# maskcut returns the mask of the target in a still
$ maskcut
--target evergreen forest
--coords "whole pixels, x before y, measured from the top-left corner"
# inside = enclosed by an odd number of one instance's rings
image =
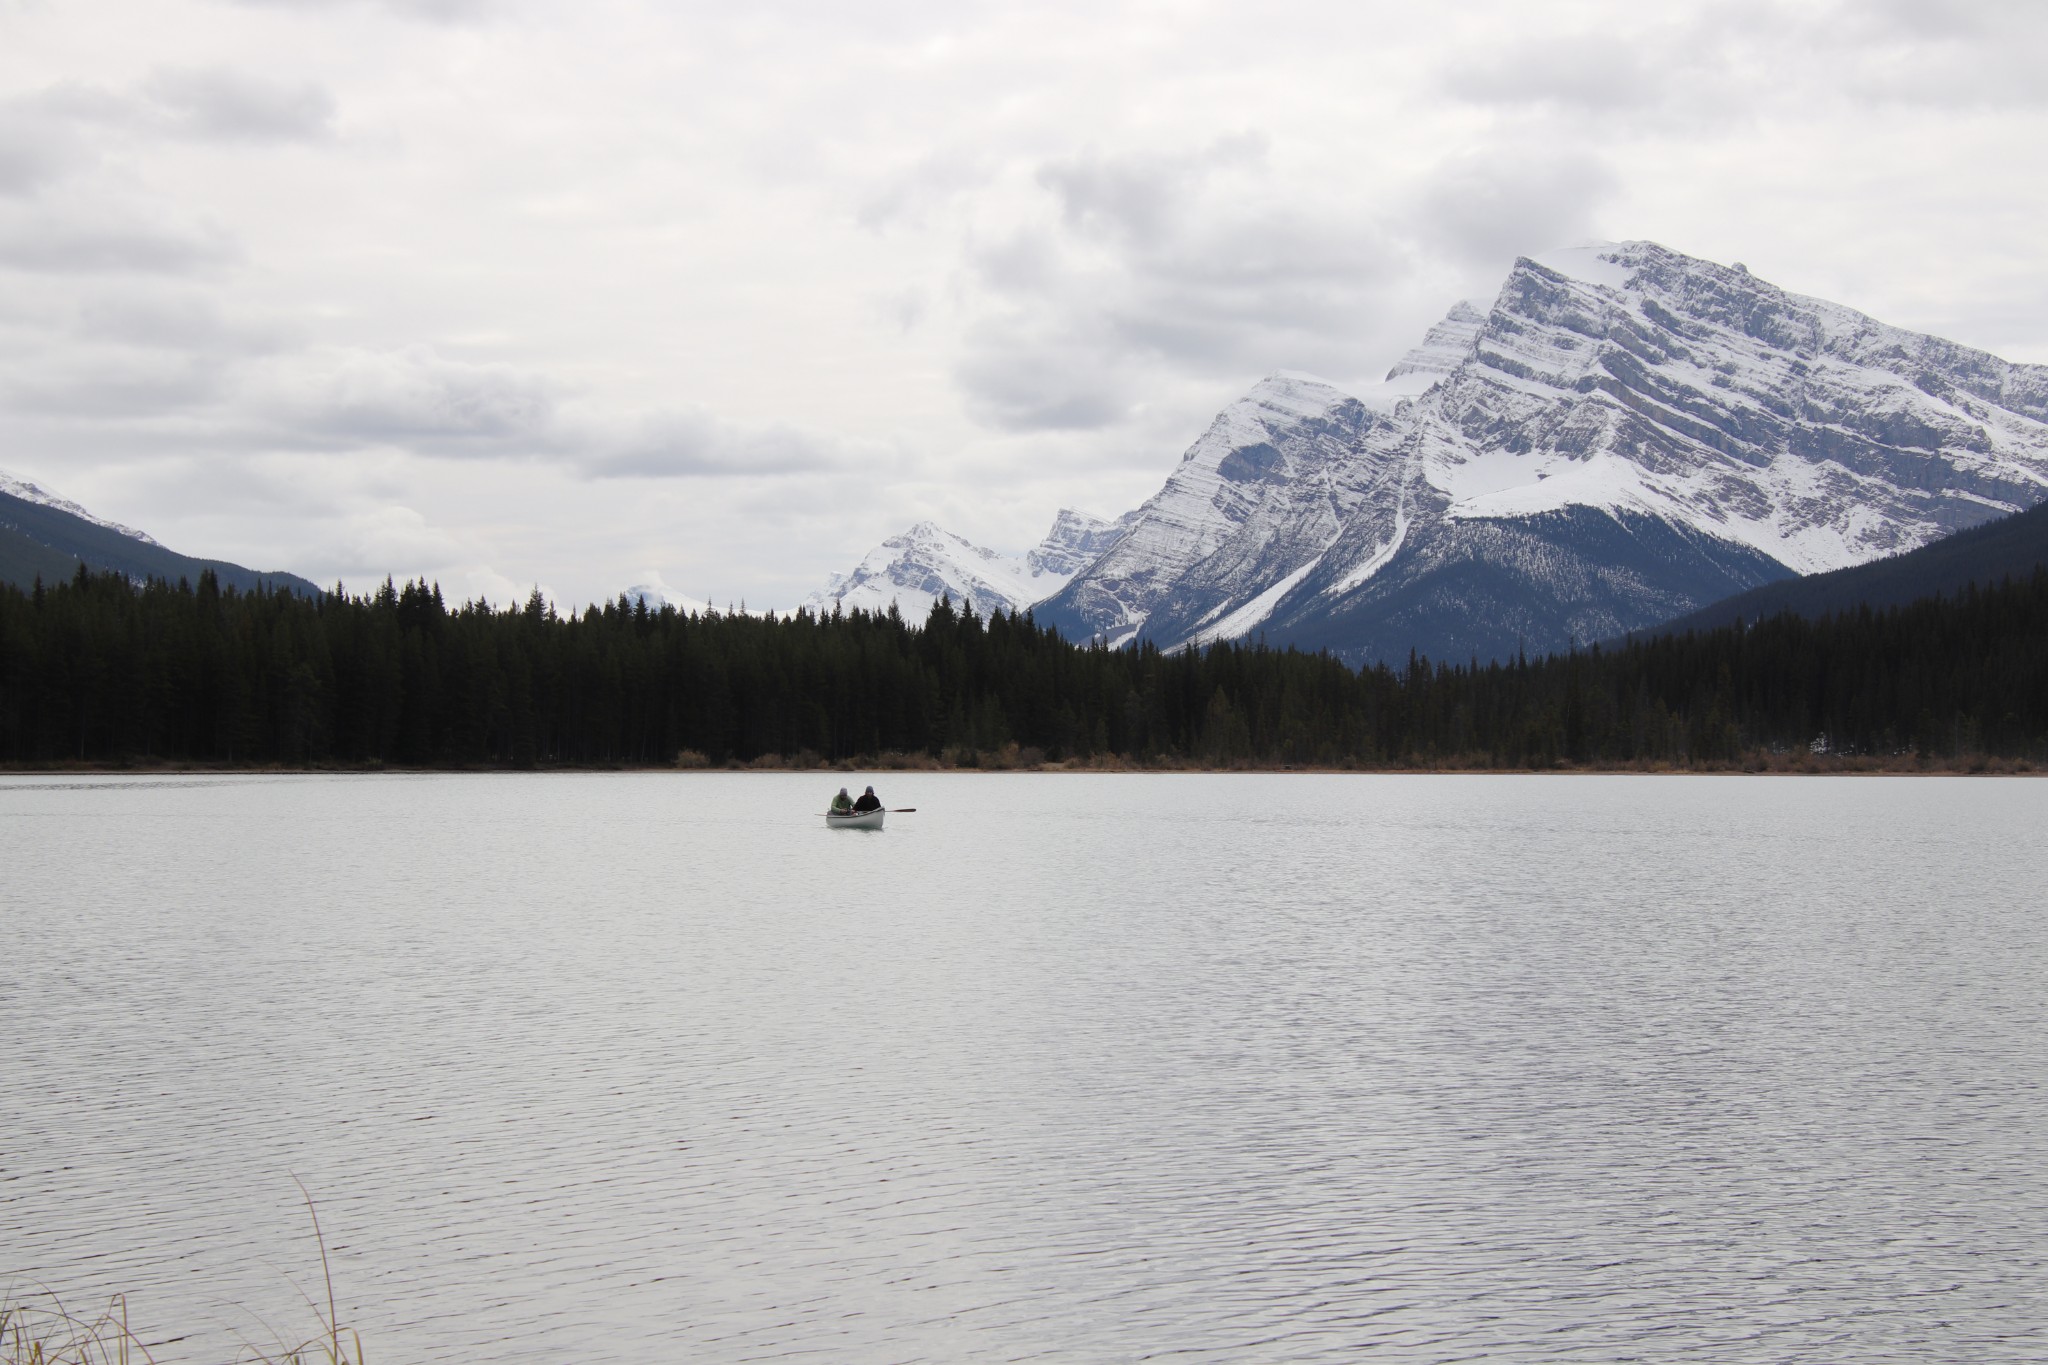
[[[1725,767],[1784,755],[1878,756],[1898,766],[1985,758],[2048,764],[2048,570],[1954,596],[1809,620],[1795,615],[1507,663],[1429,661],[1355,670],[1327,656],[1243,642],[1178,653],[1071,644],[1027,615],[986,617],[941,601],[921,623],[889,614],[680,614],[623,600],[562,617],[537,592],[520,608],[446,604],[437,586],[414,582],[358,596],[225,588],[209,573],[173,584],[81,570],[65,583],[0,589],[0,764],[18,767],[184,763],[239,766],[510,767],[1081,763],[1221,767]]]

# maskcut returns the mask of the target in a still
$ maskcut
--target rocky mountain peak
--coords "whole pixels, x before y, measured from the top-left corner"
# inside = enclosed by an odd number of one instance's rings
[[[1489,307],[1458,304],[1380,384],[1347,393],[1305,375],[1272,375],[1219,414],[1114,546],[1040,611],[1072,634],[1122,640],[1141,634],[1169,646],[1258,633],[1359,658],[1404,657],[1409,646],[1459,657],[1612,637],[1776,577],[1865,562],[2048,497],[2048,367],[2013,365],[1981,351],[1885,325],[1843,306],[1790,293],[1749,273],[1636,240],[1575,248],[1518,259]]]
[[[1459,301],[1444,318],[1426,333],[1422,343],[1407,353],[1385,376],[1390,381],[1416,374],[1438,377],[1448,374],[1468,357],[1487,319],[1487,313],[1469,301]]]
[[[1034,574],[1069,578],[1099,558],[1122,534],[1136,514],[1129,513],[1114,522],[1075,509],[1067,508],[1060,511],[1044,540],[1026,555],[1026,562]]]

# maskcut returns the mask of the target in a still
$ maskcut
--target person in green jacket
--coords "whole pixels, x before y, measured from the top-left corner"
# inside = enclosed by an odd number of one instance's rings
[[[830,808],[834,813],[850,813],[853,809],[853,802],[846,788],[842,787],[832,800]]]

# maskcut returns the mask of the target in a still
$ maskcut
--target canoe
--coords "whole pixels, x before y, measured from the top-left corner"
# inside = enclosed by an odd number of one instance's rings
[[[887,809],[878,808],[870,811],[844,813],[826,812],[826,823],[828,828],[843,829],[882,829]]]

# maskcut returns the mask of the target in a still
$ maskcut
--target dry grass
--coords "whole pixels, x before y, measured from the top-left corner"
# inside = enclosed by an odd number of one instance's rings
[[[90,1316],[74,1311],[55,1293],[46,1289],[38,1293],[0,1302],[0,1365],[156,1365],[149,1346],[131,1329],[126,1294],[112,1295],[105,1310]],[[280,1344],[268,1349],[246,1344],[236,1358],[238,1365],[364,1365],[365,1357],[359,1333],[340,1322],[335,1305],[331,1269],[314,1202],[300,1185],[320,1255],[325,1305],[307,1296],[307,1302],[319,1323],[319,1333],[296,1344]]]

